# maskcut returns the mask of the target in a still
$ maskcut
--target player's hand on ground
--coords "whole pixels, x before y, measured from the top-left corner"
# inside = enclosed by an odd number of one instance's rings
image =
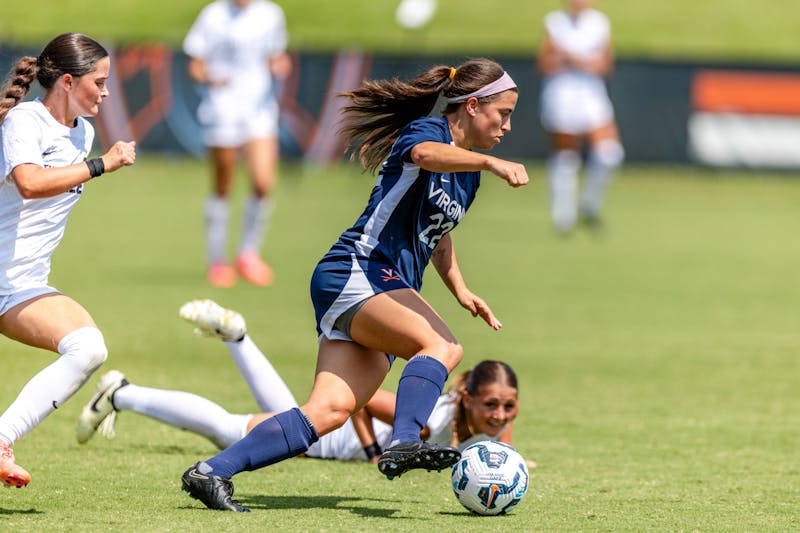
[[[130,166],[134,164],[136,158],[135,141],[128,142],[118,141],[102,157],[105,169],[105,172],[112,172],[124,166]]]

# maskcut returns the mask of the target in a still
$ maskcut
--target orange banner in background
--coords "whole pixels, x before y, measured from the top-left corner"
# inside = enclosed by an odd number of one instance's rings
[[[790,115],[800,115],[800,74],[786,73],[766,73],[735,71],[701,70],[694,76],[692,84],[692,103],[695,110],[713,112],[733,112],[751,114]]]

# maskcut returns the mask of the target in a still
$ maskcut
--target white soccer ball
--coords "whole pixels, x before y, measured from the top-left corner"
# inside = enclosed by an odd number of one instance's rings
[[[529,480],[528,470],[524,459],[513,447],[496,441],[486,440],[471,445],[462,452],[461,459],[452,468],[452,488],[459,502],[468,510],[479,515],[496,515],[505,514],[518,505],[526,493]]]
[[[402,0],[396,11],[396,19],[398,24],[407,29],[418,29],[426,25],[432,18],[435,12],[437,5],[437,0]]]

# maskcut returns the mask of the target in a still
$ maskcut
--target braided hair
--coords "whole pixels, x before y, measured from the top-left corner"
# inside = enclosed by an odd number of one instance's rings
[[[35,79],[47,91],[53,88],[58,79],[65,74],[80,77],[93,71],[98,61],[108,56],[108,52],[98,43],[88,36],[78,33],[64,33],[54,38],[47,44],[38,57],[26,56],[19,58],[11,69],[0,92],[0,123],[4,120],[8,112],[27,96]]]

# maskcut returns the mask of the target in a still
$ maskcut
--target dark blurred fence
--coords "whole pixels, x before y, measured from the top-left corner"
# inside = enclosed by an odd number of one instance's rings
[[[800,168],[800,74],[797,69],[751,65],[676,63],[619,59],[609,85],[629,162],[697,163],[731,167]],[[161,45],[123,47],[113,51],[111,94],[95,121],[101,143],[107,146],[115,139],[136,139],[141,150],[203,154],[195,112],[201,90],[186,78],[186,56]],[[343,147],[335,132],[341,99],[334,95],[350,89],[366,78],[409,78],[436,64],[456,65],[466,58],[449,56],[386,56],[348,50],[335,54],[295,53],[296,68],[291,78],[278,88],[282,104],[281,145],[283,155],[323,163],[341,160]],[[493,153],[510,158],[539,159],[547,156],[546,138],[538,120],[539,80],[532,57],[497,57],[520,86],[520,99],[512,120],[513,131]],[[6,72],[16,57],[36,51],[0,48],[0,67]]]

